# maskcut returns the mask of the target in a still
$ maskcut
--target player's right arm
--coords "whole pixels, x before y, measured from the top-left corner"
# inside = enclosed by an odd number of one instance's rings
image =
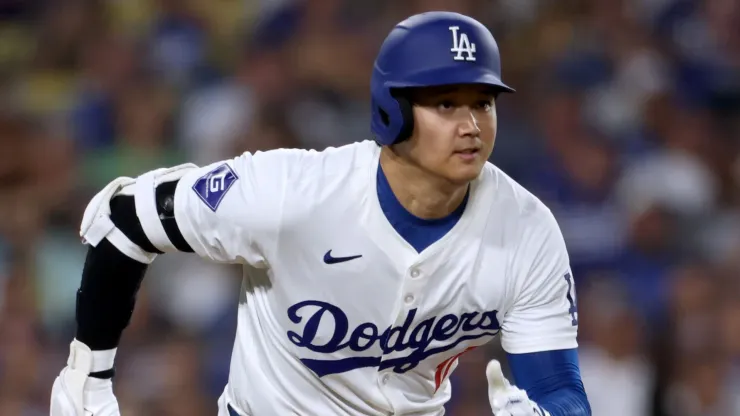
[[[55,381],[52,389],[51,416],[106,416],[119,414],[111,382],[114,372],[114,360],[119,341],[133,313],[137,293],[148,266],[160,254],[171,252],[194,252],[204,258],[223,263],[246,263],[256,267],[267,267],[266,259],[280,224],[286,183],[300,161],[302,152],[293,150],[277,150],[252,154],[246,153],[236,158],[201,167],[190,164],[148,172],[136,178],[119,178],[110,183],[91,200],[84,213],[80,234],[89,247],[77,296],[76,315],[77,329],[67,364]]]

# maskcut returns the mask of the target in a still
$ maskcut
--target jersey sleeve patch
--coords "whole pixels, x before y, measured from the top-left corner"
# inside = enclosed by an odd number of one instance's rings
[[[239,178],[227,163],[223,163],[198,179],[194,184],[192,188],[199,197],[212,211],[216,211],[228,191]]]

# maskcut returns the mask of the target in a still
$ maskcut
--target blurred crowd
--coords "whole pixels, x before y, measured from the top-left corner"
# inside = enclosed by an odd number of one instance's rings
[[[202,164],[252,151],[282,147],[323,148],[371,138],[369,128],[369,78],[374,55],[392,25],[412,13],[429,10],[455,10],[471,15],[488,24],[500,44],[505,82],[519,91],[498,102],[499,133],[492,161],[552,207],[564,233],[577,279],[582,373],[595,416],[740,416],[740,1],[729,0],[0,0],[0,416],[47,415],[51,381],[64,365],[74,328],[74,304],[86,250],[76,233],[82,212],[90,197],[112,179],[189,161]],[[228,373],[239,288],[239,268],[212,265],[188,255],[161,256],[149,271],[118,355],[115,388],[124,415],[213,415]],[[466,355],[453,375],[453,400],[447,412],[454,416],[490,415],[482,364],[491,356],[504,357],[499,345]]]

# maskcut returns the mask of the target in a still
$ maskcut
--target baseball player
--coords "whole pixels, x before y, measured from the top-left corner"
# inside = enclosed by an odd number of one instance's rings
[[[490,32],[475,19],[455,13],[431,12],[410,17],[397,25],[384,41],[372,71],[372,129],[375,139],[317,152],[287,149],[250,153],[202,167],[187,164],[114,180],[93,198],[82,217],[81,236],[90,246],[77,299],[77,329],[67,364],[53,384],[51,403],[52,416],[107,416],[120,414],[112,388],[116,347],[134,309],[136,293],[148,266],[159,254],[176,251],[191,252],[215,262],[243,264],[244,272],[229,380],[219,400],[219,416],[332,415],[441,415],[452,393],[449,378],[460,356],[500,335],[512,369],[513,385],[503,377],[499,363],[493,360],[486,369],[492,413],[497,416],[591,415],[579,372],[576,340],[578,321],[573,279],[564,241],[553,215],[540,201],[489,162],[497,129],[495,100],[499,93],[514,91],[502,82],[498,47]]]

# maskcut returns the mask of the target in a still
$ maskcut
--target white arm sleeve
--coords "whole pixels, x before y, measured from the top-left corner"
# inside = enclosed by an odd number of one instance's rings
[[[502,347],[509,353],[517,354],[553,350],[577,348],[578,319],[574,284],[565,243],[559,227],[552,213],[541,205],[523,228],[519,245],[516,251],[512,270],[515,274],[515,297],[504,317],[502,328]]]
[[[256,267],[268,267],[266,260],[267,254],[275,244],[280,225],[286,184],[299,153],[288,150],[275,150],[267,152],[246,153],[234,159],[218,162],[190,171],[180,179],[175,192],[175,220],[186,241],[199,256],[212,261],[224,263],[246,263]]]

